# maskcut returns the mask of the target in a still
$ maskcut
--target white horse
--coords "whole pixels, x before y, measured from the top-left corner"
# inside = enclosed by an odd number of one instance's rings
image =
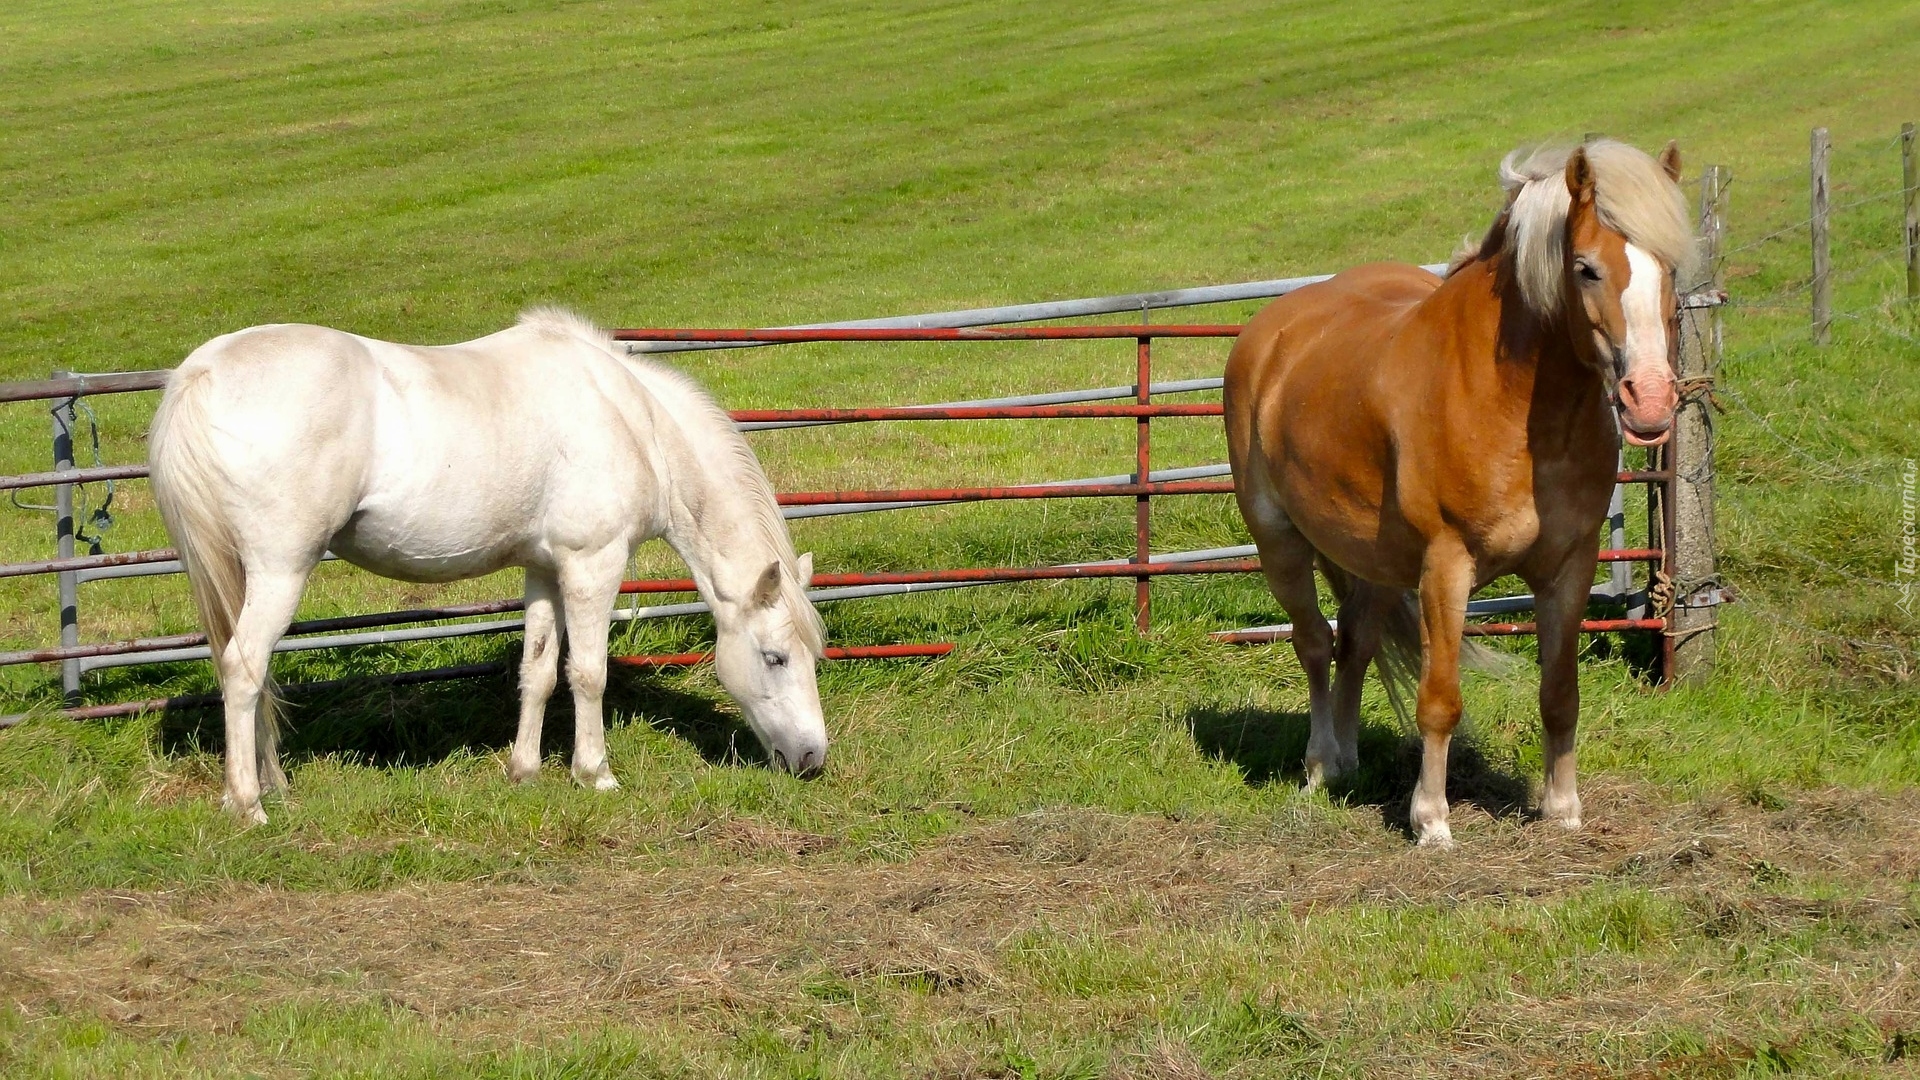
[[[505,771],[518,782],[538,775],[543,708],[554,688],[562,632],[569,645],[568,676],[576,708],[573,778],[603,790],[619,786],[607,763],[602,711],[609,623],[625,568],[639,543],[662,536],[687,563],[717,625],[716,672],[776,764],[804,776],[822,768],[828,743],[814,674],[825,632],[805,593],[812,556],[796,556],[771,489],[751,450],[728,417],[692,380],[666,367],[623,355],[600,329],[565,311],[536,308],[509,329],[465,344],[416,348],[311,325],[266,325],[219,337],[196,349],[171,377],[150,433],[151,480],[156,501],[186,568],[225,697],[225,808],[246,820],[265,821],[260,794],[283,787],[268,658],[292,618],[309,575],[327,550],[378,575],[438,583],[520,566],[527,572],[519,725]]]

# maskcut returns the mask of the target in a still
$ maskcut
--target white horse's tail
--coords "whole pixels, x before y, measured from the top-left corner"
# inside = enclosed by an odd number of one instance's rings
[[[221,465],[209,439],[211,424],[207,399],[212,390],[209,368],[190,359],[170,378],[149,433],[150,482],[155,501],[187,574],[216,670],[246,598],[246,580],[233,529],[220,494]],[[278,728],[278,696],[269,670],[259,699],[258,714],[264,737],[271,738]]]

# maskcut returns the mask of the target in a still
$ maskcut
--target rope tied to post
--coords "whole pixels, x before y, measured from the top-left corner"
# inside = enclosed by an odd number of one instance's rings
[[[1662,633],[1669,638],[1685,638],[1717,628],[1717,617],[1683,627],[1676,626],[1674,616],[1680,610],[1709,610],[1736,599],[1733,589],[1719,574],[1712,574],[1697,580],[1675,581],[1663,570],[1655,568],[1648,595],[1654,617],[1668,623]]]
[[[1710,373],[1694,376],[1690,376],[1675,380],[1675,388],[1678,398],[1678,407],[1704,401],[1717,413],[1725,415],[1728,410],[1715,394],[1716,376]]]

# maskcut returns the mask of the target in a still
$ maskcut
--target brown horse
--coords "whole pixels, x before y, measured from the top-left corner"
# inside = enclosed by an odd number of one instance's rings
[[[1676,404],[1673,370],[1677,323],[1674,277],[1694,252],[1673,144],[1657,161],[1625,144],[1601,139],[1573,150],[1509,155],[1500,168],[1508,201],[1481,243],[1457,256],[1445,279],[1402,263],[1364,265],[1276,300],[1250,321],[1233,348],[1225,375],[1225,416],[1237,501],[1256,543],[1270,588],[1293,621],[1293,645],[1309,679],[1311,732],[1305,760],[1309,787],[1356,766],[1361,679],[1376,656],[1391,691],[1417,680],[1414,713],[1424,752],[1410,817],[1421,844],[1451,844],[1445,783],[1449,741],[1462,713],[1458,674],[1466,604],[1472,591],[1501,575],[1518,574],[1536,595],[1546,773],[1540,813],[1572,829],[1581,823],[1573,747],[1578,708],[1577,629],[1589,601],[1622,432],[1636,446],[1665,441]],[[1339,601],[1337,641],[1319,609],[1313,572],[1316,559]]]

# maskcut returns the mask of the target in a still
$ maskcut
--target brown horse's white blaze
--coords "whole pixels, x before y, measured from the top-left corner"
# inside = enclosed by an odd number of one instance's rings
[[[1678,398],[1673,375],[1669,314],[1677,309],[1672,299],[1671,274],[1637,245],[1627,244],[1629,278],[1621,299],[1625,325],[1624,360],[1616,391],[1624,438],[1635,445],[1648,446],[1664,443],[1669,435]]]
[[[1293,644],[1309,680],[1311,727],[1305,770],[1310,786],[1356,765],[1361,679],[1377,657],[1389,685],[1417,683],[1413,712],[1425,751],[1409,818],[1423,845],[1451,843],[1444,781],[1450,738],[1462,714],[1458,672],[1466,601],[1473,590],[1502,575],[1519,574],[1536,596],[1546,773],[1540,813],[1570,828],[1581,823],[1573,751],[1578,704],[1575,658],[1621,438],[1651,446],[1668,438],[1677,401],[1672,366],[1677,318],[1673,275],[1692,256],[1692,237],[1671,144],[1658,162],[1624,143],[1601,140],[1571,151],[1510,156],[1500,169],[1509,200],[1482,242],[1457,260],[1445,279],[1396,263],[1358,267],[1277,300],[1249,321],[1228,362],[1223,399],[1237,501],[1258,547],[1269,586],[1294,622]],[[1317,605],[1316,562],[1341,600],[1337,638]]]
[[[1677,326],[1677,310],[1671,267],[1606,224],[1596,202],[1594,171],[1585,154],[1570,155],[1566,168],[1568,248],[1572,283],[1579,302],[1574,308],[1575,318],[1584,318],[1592,345],[1592,354],[1610,383],[1624,438],[1633,445],[1650,446],[1666,442],[1677,402],[1672,362]]]

